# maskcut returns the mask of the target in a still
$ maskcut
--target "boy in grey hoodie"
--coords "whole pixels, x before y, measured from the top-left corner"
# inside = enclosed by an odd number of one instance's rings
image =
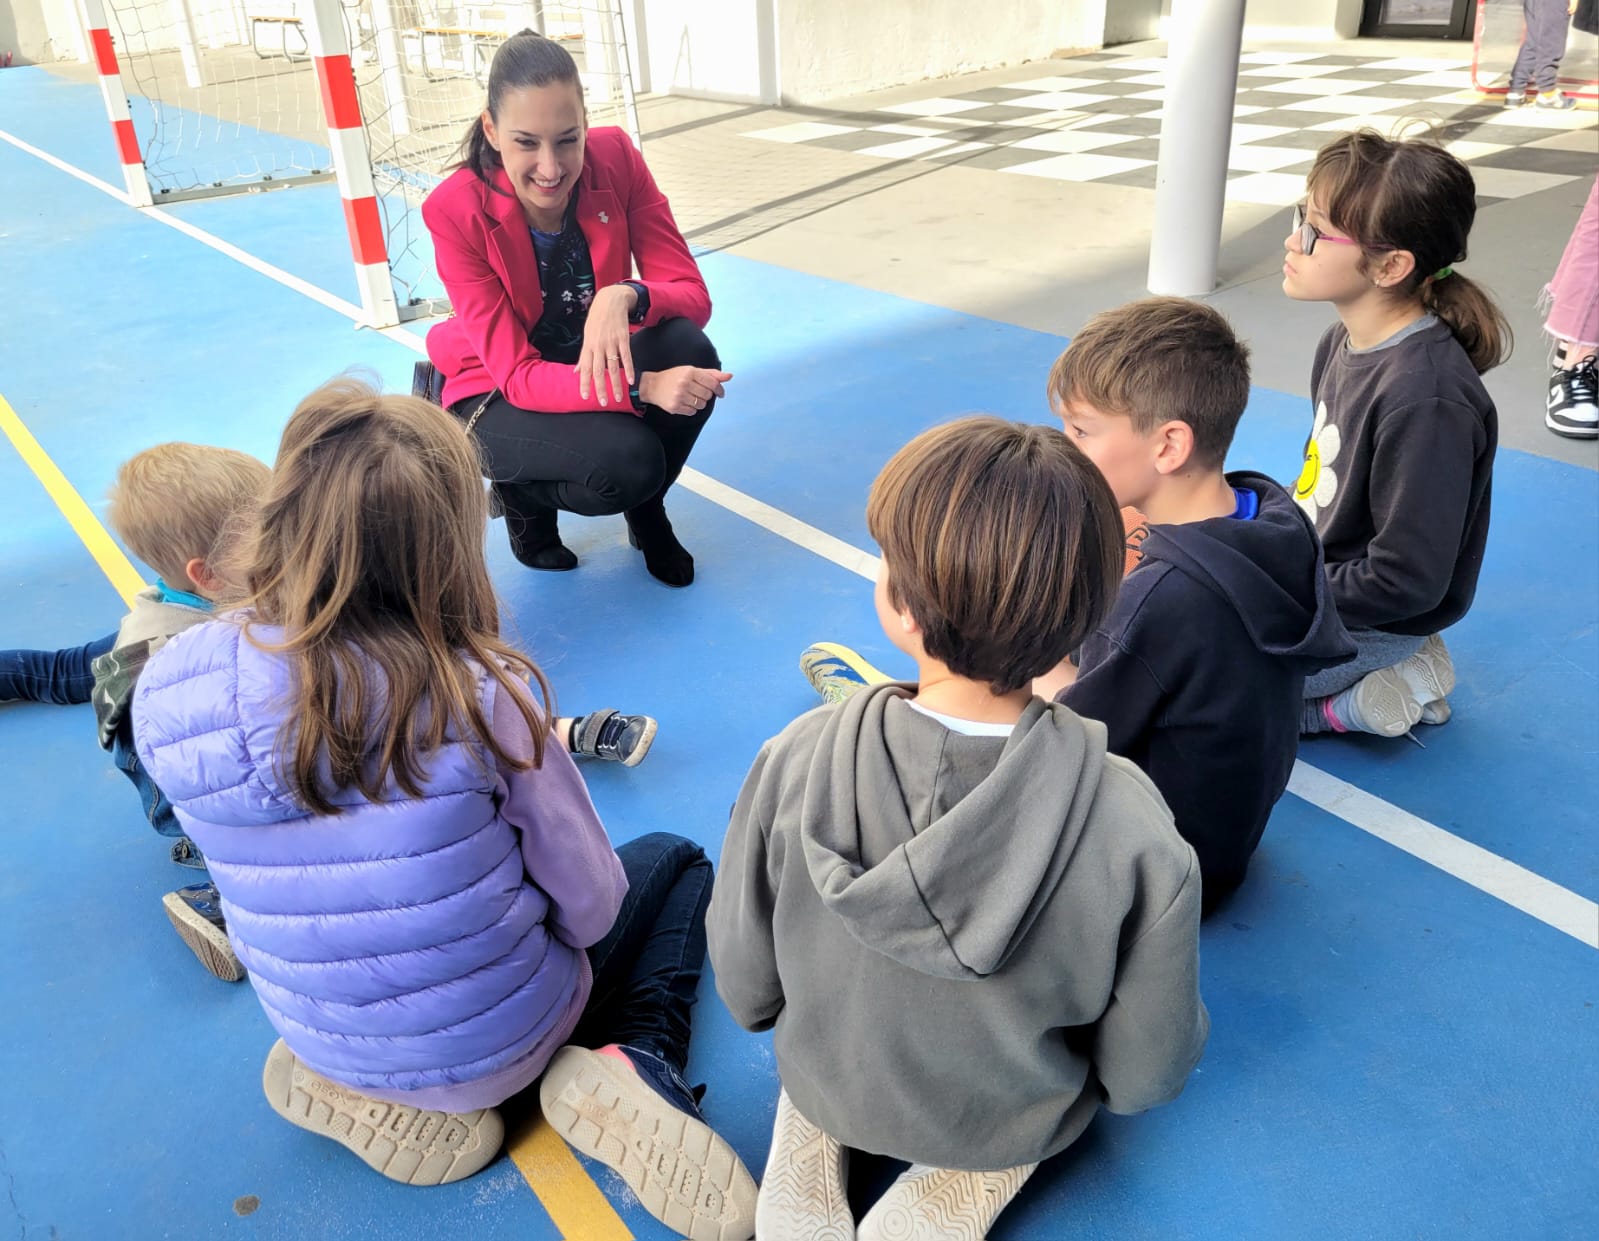
[[[1030,683],[1079,646],[1107,612],[1121,576],[1125,534],[1106,481],[1060,431],[984,417],[961,420],[919,435],[890,461],[872,488],[867,523],[884,552],[875,601],[885,633],[918,664],[918,683],[877,685],[799,718],[760,751],[734,810],[706,923],[719,994],[748,1030],[773,1028],[782,1092],[756,1219],[761,1239],[981,1237],[1041,1160],[1066,1148],[1103,1106],[1134,1113],[1174,1099],[1201,1054],[1209,1024],[1198,990],[1199,866],[1156,789],[1132,763],[1107,753],[1105,726],[1033,696]],[[910,1166],[855,1228],[844,1190],[848,1147],[910,1161]]]

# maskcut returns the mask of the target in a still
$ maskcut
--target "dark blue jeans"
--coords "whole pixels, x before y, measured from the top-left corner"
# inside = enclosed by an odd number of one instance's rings
[[[680,1074],[686,1070],[690,1032],[690,1017],[706,951],[705,916],[711,893],[714,869],[702,849],[692,841],[666,833],[652,833],[616,848],[630,886],[611,931],[588,951],[594,980],[590,1001],[570,1041],[592,1049],[615,1043],[639,1048],[660,1057]]]
[[[21,649],[0,651],[0,701],[15,700],[71,705],[90,701],[93,683],[92,661],[110,650],[115,640],[115,633],[78,647],[52,651]]]

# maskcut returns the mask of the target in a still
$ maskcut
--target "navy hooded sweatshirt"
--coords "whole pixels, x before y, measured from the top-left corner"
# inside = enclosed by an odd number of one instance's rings
[[[1254,518],[1219,517],[1188,524],[1153,524],[1142,546],[1143,560],[1125,577],[1113,610],[1078,653],[1079,678],[1059,698],[1074,711],[1106,723],[1109,749],[1133,761],[1148,774],[1172,810],[1178,830],[1198,854],[1207,908],[1241,881],[1271,812],[1287,783],[1297,751],[1305,676],[1353,658],[1354,646],[1329,596],[1320,542],[1309,520],[1282,487],[1259,473],[1239,472],[1226,476],[1233,488],[1255,492],[1259,508]]]

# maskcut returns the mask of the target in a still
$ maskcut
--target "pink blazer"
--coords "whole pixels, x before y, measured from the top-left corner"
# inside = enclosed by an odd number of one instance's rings
[[[528,338],[543,309],[535,251],[523,209],[502,169],[493,174],[497,193],[466,168],[457,170],[427,196],[421,212],[432,237],[438,273],[454,308],[454,317],[431,328],[426,341],[430,359],[446,377],[443,399],[448,404],[496,389],[522,409],[544,412],[601,411],[597,393],[581,399],[574,366],[544,361]],[[681,316],[704,328],[712,311],[706,285],[664,198],[630,137],[618,127],[600,127],[589,130],[578,192],[578,223],[589,244],[597,290],[630,278],[636,261],[639,279],[649,290],[650,308],[644,326]]]

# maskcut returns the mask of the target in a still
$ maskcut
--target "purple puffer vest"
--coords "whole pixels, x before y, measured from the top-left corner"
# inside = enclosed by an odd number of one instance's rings
[[[349,788],[332,797],[342,814],[315,818],[297,804],[274,768],[273,747],[287,721],[292,682],[286,660],[250,644],[238,624],[219,620],[184,632],[153,657],[141,676],[134,703],[136,751],[203,853],[220,894],[229,936],[270,1021],[298,1057],[323,1074],[356,1088],[405,1091],[469,1082],[499,1072],[525,1056],[566,1016],[584,980],[580,955],[545,931],[548,898],[526,877],[518,833],[496,811],[493,757],[481,744],[452,738],[425,763],[426,796],[416,800],[391,787],[376,804]],[[485,718],[492,719],[496,683],[484,673],[479,695]],[[260,640],[276,641],[281,631],[259,625]]]

